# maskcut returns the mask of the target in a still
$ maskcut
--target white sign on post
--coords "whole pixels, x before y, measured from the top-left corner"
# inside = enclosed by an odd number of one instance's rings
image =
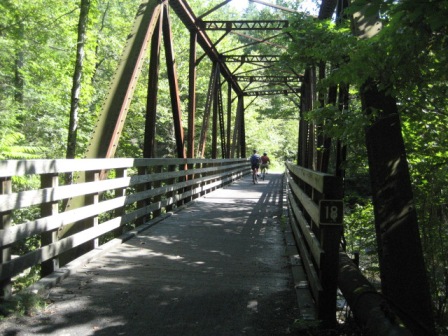
[[[340,200],[322,200],[319,202],[320,224],[342,224],[343,216],[343,202]]]

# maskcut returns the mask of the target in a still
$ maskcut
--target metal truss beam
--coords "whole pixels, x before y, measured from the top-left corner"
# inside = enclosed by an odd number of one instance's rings
[[[230,70],[221,58],[220,55],[214,46],[211,40],[204,30],[202,30],[198,24],[199,21],[190,7],[186,1],[182,0],[171,0],[170,5],[171,7],[185,26],[187,28],[192,32],[197,32],[197,39],[198,43],[210,59],[212,62],[216,62],[220,64],[220,69],[221,73],[224,77],[231,85],[234,91],[238,94],[242,94],[242,91],[238,83],[232,79],[232,74]],[[224,2],[224,4],[228,2]]]
[[[261,30],[265,31],[269,30],[272,31],[276,31],[281,30],[288,27],[288,21],[284,20],[263,20],[257,21],[253,20],[249,21],[226,21],[199,21],[199,25],[201,29],[214,31],[219,30],[229,31],[236,30]]]
[[[295,83],[303,81],[303,77],[293,76],[234,76],[235,80],[239,82],[248,82],[252,83],[256,82],[269,83],[291,83],[295,82]]]
[[[256,62],[261,62],[265,63],[278,62],[280,61],[280,56],[276,55],[263,55],[259,56],[253,55],[224,55],[220,58],[226,62],[235,62],[242,63],[249,62],[247,63]]]
[[[244,92],[244,96],[258,96],[277,95],[282,95],[280,94],[286,95],[294,93],[300,93],[301,88],[294,88],[293,89],[289,89],[269,90],[250,91],[246,91]]]
[[[108,95],[103,105],[89,145],[85,157],[88,158],[109,158],[114,156],[129,107],[132,96],[145,58],[146,50],[151,39],[159,18],[163,6],[153,1],[140,5],[138,12],[133,25],[132,32],[129,36],[115,75]]]

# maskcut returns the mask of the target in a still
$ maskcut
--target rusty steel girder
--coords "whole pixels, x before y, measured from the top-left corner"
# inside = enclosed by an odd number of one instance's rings
[[[294,83],[301,82],[303,81],[303,77],[299,76],[234,76],[235,80],[239,82],[247,82],[254,83],[252,82],[273,83]]]
[[[198,25],[201,29],[206,30],[216,31],[221,30],[227,31],[240,30],[264,30],[262,31],[271,30],[275,30],[273,31],[281,30],[288,27],[289,22],[285,20],[280,20],[276,21],[272,20],[263,20],[257,21],[253,20],[243,21],[226,21],[199,21]]]
[[[281,56],[277,55],[259,55],[261,56],[255,55],[222,55],[220,60],[227,62],[249,63],[254,63],[261,62],[266,63],[279,62]]]
[[[271,90],[266,90],[250,91],[246,91],[244,92],[244,96],[259,96],[278,95],[286,95],[296,93],[300,93],[300,88],[295,88],[291,89],[287,89]]]

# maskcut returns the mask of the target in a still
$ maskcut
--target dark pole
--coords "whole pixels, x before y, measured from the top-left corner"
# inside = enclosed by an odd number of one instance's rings
[[[188,133],[187,137],[188,141],[187,146],[187,157],[192,158],[194,157],[194,151],[195,129],[196,101],[196,85],[197,81],[196,74],[196,60],[197,38],[197,32],[191,32],[190,39],[190,48],[189,71],[189,93],[188,116]]]
[[[163,6],[163,14],[164,18],[163,23],[163,32],[167,66],[168,80],[170,88],[172,110],[176,142],[177,154],[179,158],[185,158],[186,156],[184,144],[184,138],[182,124],[182,119],[179,86],[178,83],[178,79],[175,61],[171,27],[168,10],[169,6],[166,2]]]
[[[143,158],[152,158],[156,156],[155,143],[156,127],[157,105],[158,82],[159,78],[161,41],[162,37],[162,26],[163,16],[161,15],[156,25],[155,33],[152,37],[151,46],[150,59],[149,76],[147,92],[147,102],[144,139]]]
[[[231,85],[228,81],[227,84],[228,88],[227,97],[227,149],[226,158],[230,158],[231,156],[231,129],[232,109],[232,90]]]

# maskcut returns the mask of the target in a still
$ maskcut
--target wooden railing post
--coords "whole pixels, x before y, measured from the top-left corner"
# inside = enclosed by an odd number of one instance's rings
[[[1,293],[0,294],[0,301],[10,298],[12,294],[12,289],[11,278],[6,278],[0,282]],[[12,222],[12,211],[6,211],[1,213],[0,220],[0,229],[5,230],[11,226]],[[8,194],[12,193],[12,181],[10,177],[1,178],[0,190],[0,194]],[[11,260],[11,248],[2,246],[1,251],[1,260],[2,264]]]
[[[162,166],[156,166],[155,168],[154,166],[153,172],[156,174],[162,173],[164,167]],[[161,215],[161,208],[159,207],[158,209],[153,211],[153,212],[152,219]],[[160,180],[152,183],[152,188],[155,189],[160,187],[162,183],[161,182]],[[161,202],[161,195],[156,195],[158,196],[153,197],[151,203]]]
[[[188,164],[187,162],[186,168],[187,170],[192,171],[194,167],[194,163],[193,165],[190,161]],[[190,192],[196,187],[192,185],[190,186],[185,188],[184,190],[187,192]],[[187,176],[187,181],[190,181],[194,179],[195,175],[194,174],[190,174],[188,175]],[[194,197],[190,196],[185,199],[185,203],[188,203],[192,201]]]
[[[324,252],[324,256],[320,266],[320,277],[323,290],[318,307],[318,315],[326,324],[331,325],[336,323],[337,293],[337,287],[339,263],[339,252],[342,233],[342,211],[343,213],[342,201],[338,200],[329,201],[323,200],[319,202],[320,220],[320,234],[319,241]]]
[[[200,162],[199,162],[194,165],[195,170],[196,169],[201,169],[202,165]],[[195,189],[201,186],[201,183],[196,183],[193,187],[193,189]],[[192,199],[197,199],[199,197],[198,193],[194,193]],[[195,173],[194,178],[202,177],[204,175],[202,174],[196,174]]]
[[[186,174],[186,165],[184,164],[180,164],[178,167],[179,171],[184,171]],[[186,175],[178,177],[178,181],[179,183],[184,182],[187,180]],[[177,207],[184,205],[184,199],[179,199],[176,203]],[[184,191],[184,188],[180,188],[177,193],[180,195],[182,195]]]
[[[86,173],[86,181],[89,182],[95,182],[100,180],[100,177],[101,171],[92,171]],[[97,204],[98,204],[99,200],[99,193],[95,193],[86,196],[86,205]],[[99,219],[97,215],[87,220],[86,225],[86,227],[93,227],[98,226],[99,222]],[[98,237],[91,242],[86,244],[91,246],[86,248],[90,249],[93,249],[97,247],[98,247]]]
[[[116,169],[115,172],[117,178],[123,178],[127,177],[127,169],[125,168],[119,168],[121,169]],[[122,197],[126,195],[126,188],[120,188],[114,190],[114,198],[118,198]],[[116,217],[120,217],[124,215],[125,213],[125,208],[124,206],[119,208],[114,211],[114,216]],[[118,237],[124,233],[124,227],[122,224],[120,227],[116,229],[113,233],[114,237]]]
[[[142,225],[146,223],[146,221],[150,219],[150,214],[145,214],[147,215],[139,217],[135,222],[135,225],[138,226]],[[151,189],[151,184],[149,183],[145,183],[143,184],[139,184],[136,189],[137,189],[137,192],[143,192],[146,190]],[[149,169],[145,166],[141,166],[143,167],[138,167],[138,176],[142,176],[147,174]],[[137,207],[140,208],[146,207],[149,203],[149,200],[145,199],[137,202]]]
[[[317,281],[311,287],[316,306],[316,314],[318,319],[323,321],[325,325],[330,326],[336,324],[338,265],[339,265],[339,252],[342,234],[343,208],[342,195],[343,197],[342,181],[340,177],[333,176],[294,165],[287,164],[288,169],[287,173],[291,192],[289,198],[290,202],[292,227],[301,256],[305,261],[304,266],[310,281]]]
[[[44,277],[52,273],[59,268],[59,258],[56,257],[46,261],[42,262],[40,274]],[[44,203],[40,205],[41,213],[41,217],[44,217],[56,215],[59,213],[59,206],[58,201],[51,201],[53,202]],[[59,183],[59,174],[41,174],[41,188],[54,188],[58,187]],[[58,239],[57,229],[52,230],[41,233],[41,246],[49,245],[56,242]]]
[[[176,165],[169,165],[168,168],[168,172],[172,172],[176,171]],[[167,180],[167,184],[170,185],[171,185],[175,184],[176,180],[175,178],[172,178]],[[168,198],[175,197],[176,193],[175,191],[171,191],[173,192],[168,192],[166,196]],[[166,211],[168,212],[173,210],[173,206],[174,202],[166,207]]]

